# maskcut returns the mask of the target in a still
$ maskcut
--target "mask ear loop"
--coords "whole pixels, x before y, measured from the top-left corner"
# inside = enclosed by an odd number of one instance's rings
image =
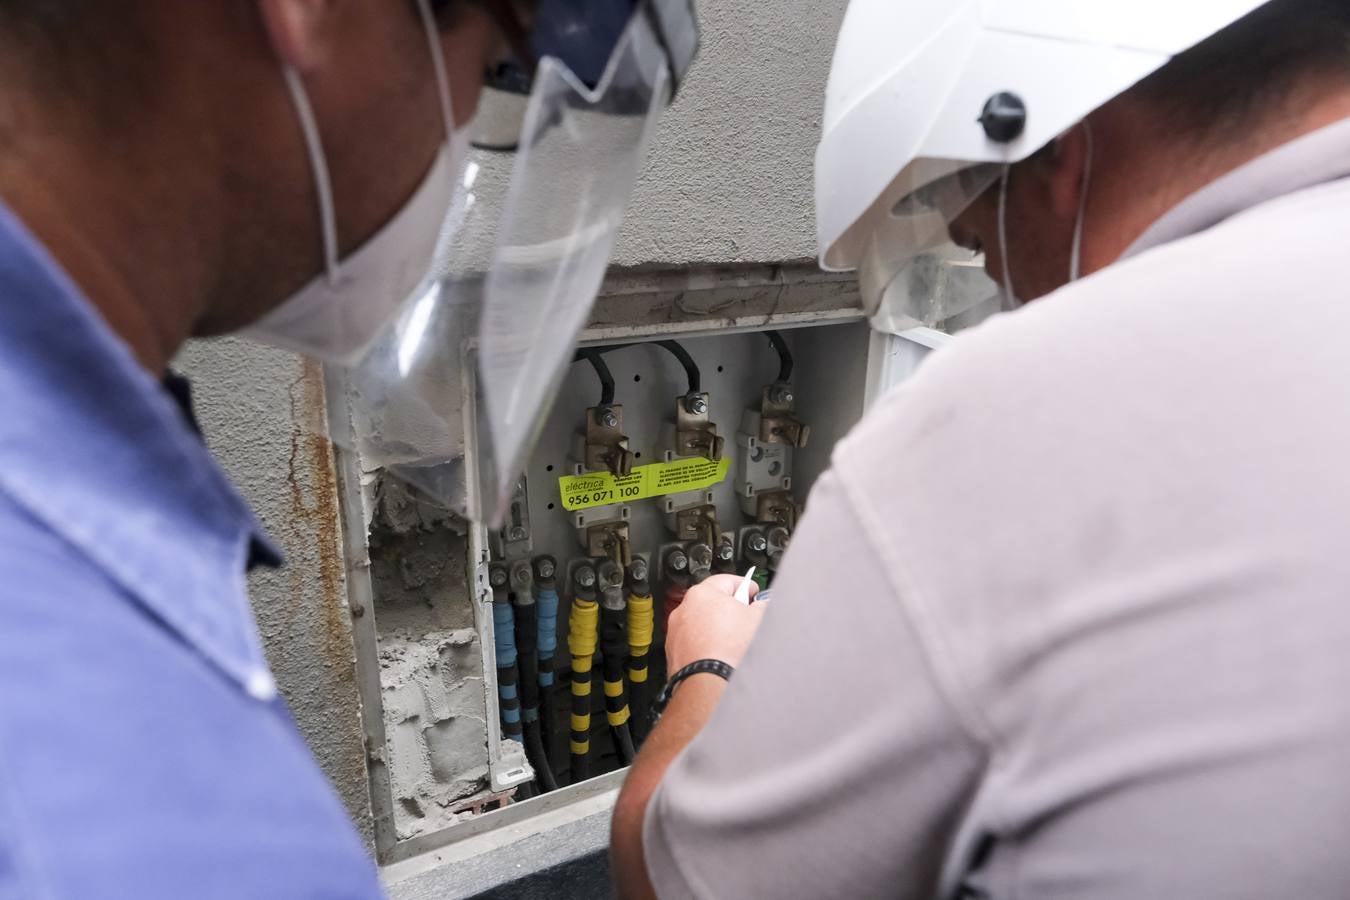
[[[340,282],[339,258],[334,201],[330,174],[320,132],[313,109],[298,73],[291,65],[282,65],[282,74],[296,112],[306,146],[318,201],[321,239],[323,245],[324,265],[330,285],[335,286]],[[427,36],[439,98],[438,102],[446,134],[445,144],[450,145],[454,134],[454,125],[448,79],[438,37],[439,32],[427,0],[416,0]]]
[[[291,97],[306,146],[318,201],[321,238],[323,246],[325,269],[330,285],[336,286],[339,282],[337,237],[333,196],[330,176],[319,130],[309,99],[298,74],[291,65],[282,65],[282,74]]]
[[[1013,289],[1008,249],[1006,217],[1011,164],[1004,164],[1000,184],[998,206],[998,236],[1002,266],[1004,293],[1002,304],[1003,311],[1011,311],[1019,306]]]
[[[441,43],[439,37],[440,32],[429,4],[429,0],[417,0],[417,4],[428,39],[433,69],[439,97],[439,104],[445,129],[445,142],[447,146],[452,145],[455,130],[448,76],[446,71]]]
[[[1084,120],[1082,124],[1085,130],[1087,153],[1080,191],[1080,200],[1072,245],[1069,280],[1071,284],[1081,278],[1081,255],[1087,198],[1091,184],[1094,153],[1094,139],[1090,121]]]

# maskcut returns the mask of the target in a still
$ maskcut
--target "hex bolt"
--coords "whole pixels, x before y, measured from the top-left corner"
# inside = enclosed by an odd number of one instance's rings
[[[730,541],[724,540],[719,543],[717,550],[717,557],[720,561],[727,562],[733,560],[735,551],[734,546]]]
[[[597,415],[597,420],[601,426],[607,429],[617,429],[619,426],[619,419],[615,411],[611,408],[606,407],[600,410]]]
[[[706,544],[700,544],[693,547],[690,554],[691,564],[692,568],[703,569],[710,568],[713,561],[713,551],[711,547]]]
[[[490,583],[492,587],[497,588],[503,587],[507,585],[509,578],[509,573],[505,568],[499,567],[493,567],[490,572]]]
[[[596,584],[596,573],[594,568],[589,565],[577,567],[574,573],[574,580],[577,585],[587,588],[592,587]]]
[[[537,559],[535,563],[536,573],[541,580],[545,580],[553,578],[556,572],[556,561],[551,557],[545,556]]]
[[[629,568],[630,577],[635,581],[643,581],[647,580],[649,573],[648,565],[646,561],[640,557],[633,560]]]
[[[700,416],[707,414],[708,410],[708,403],[706,395],[700,394],[690,394],[685,399],[685,405],[686,409],[690,414]]]
[[[621,584],[623,579],[621,568],[615,563],[611,561],[607,561],[601,565],[599,574],[603,586],[608,587],[616,586]]]
[[[531,568],[529,562],[522,560],[514,565],[511,570],[511,580],[517,585],[523,586],[529,584],[531,580]]]
[[[666,558],[666,567],[673,572],[683,572],[687,570],[689,563],[688,558],[683,551],[677,549],[670,552]]]
[[[789,540],[789,535],[787,529],[780,526],[769,529],[767,533],[767,539],[768,545],[780,551],[786,550]]]
[[[762,553],[767,549],[768,543],[763,533],[757,531],[746,537],[746,544],[749,550],[758,553]]]
[[[512,541],[521,541],[527,539],[527,530],[522,526],[514,526],[510,528],[508,538]]]
[[[773,403],[777,405],[786,406],[791,405],[795,399],[794,395],[790,386],[786,385],[778,385],[773,388],[770,393],[770,398]]]

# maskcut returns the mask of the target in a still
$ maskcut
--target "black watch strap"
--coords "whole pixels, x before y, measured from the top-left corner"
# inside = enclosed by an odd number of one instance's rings
[[[717,675],[728,681],[735,670],[732,666],[720,660],[714,659],[702,659],[684,666],[670,678],[656,699],[652,707],[652,724],[659,718],[672,698],[675,688],[683,681],[697,674],[705,673]]]

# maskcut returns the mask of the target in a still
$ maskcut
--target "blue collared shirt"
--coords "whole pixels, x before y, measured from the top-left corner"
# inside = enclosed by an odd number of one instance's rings
[[[351,898],[380,896],[376,872],[342,806],[312,758],[275,690],[248,604],[245,578],[251,547],[272,554],[257,522],[164,388],[143,369],[34,238],[0,206],[0,898]]]

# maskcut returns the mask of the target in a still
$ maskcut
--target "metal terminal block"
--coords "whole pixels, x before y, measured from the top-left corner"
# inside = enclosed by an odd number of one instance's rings
[[[625,567],[631,563],[632,557],[630,539],[630,528],[627,521],[611,522],[587,528],[585,532],[586,554],[595,558],[606,558],[621,567]]]
[[[716,572],[724,574],[734,572],[736,568],[736,550],[734,534],[725,533],[720,536],[717,544],[714,548],[714,558],[713,567]]]
[[[706,393],[692,393],[679,398],[676,404],[675,435],[673,455],[681,457],[700,456],[718,462],[723,456],[724,439],[718,435],[716,426],[710,420],[710,396]]]
[[[711,545],[717,542],[720,532],[718,524],[716,507],[710,503],[676,511],[674,514],[675,524],[674,530],[677,540],[684,542],[698,542]]]
[[[788,530],[795,528],[800,512],[800,507],[791,493],[785,490],[758,494],[753,498],[755,503],[754,516],[758,523],[769,525],[777,525]]]
[[[587,471],[607,471],[619,478],[631,473],[634,456],[629,449],[629,439],[623,432],[623,409],[621,405],[595,406],[586,411],[584,462]]]
[[[555,558],[551,556],[545,555],[536,558],[533,563],[534,571],[534,578],[537,582],[544,583],[550,583],[556,581],[557,563]]]
[[[569,577],[569,581],[574,592],[593,592],[596,587],[598,579],[595,565],[588,560],[578,560],[573,562]]]
[[[763,528],[755,527],[745,528],[741,533],[742,558],[746,564],[758,566],[768,566],[769,544]]]
[[[489,582],[494,598],[510,589],[511,573],[510,568],[506,563],[493,562],[489,568]]]
[[[711,575],[714,558],[714,551],[712,546],[706,543],[698,543],[691,546],[689,553],[689,575],[694,584],[700,583]]]
[[[680,545],[672,544],[662,548],[660,557],[661,563],[661,577],[667,581],[678,581],[687,579],[689,574],[689,557],[686,549]]]
[[[509,583],[511,591],[522,597],[532,597],[533,577],[533,568],[530,560],[524,559],[514,562],[510,567],[510,574]]]
[[[780,382],[763,387],[761,402],[761,411],[758,440],[767,444],[785,444],[797,448],[805,447],[809,441],[810,427],[795,417],[795,398],[791,384]]]
[[[623,591],[624,581],[624,569],[611,560],[607,560],[600,565],[597,573],[603,606],[608,609],[615,610],[622,610],[626,605]]]
[[[643,556],[638,556],[634,558],[627,571],[628,577],[632,583],[646,583],[649,579],[649,566],[647,561]]]
[[[532,535],[530,523],[530,511],[526,478],[522,476],[517,483],[512,495],[503,527],[492,535],[494,555],[502,559],[511,560],[530,557],[532,549]]]

